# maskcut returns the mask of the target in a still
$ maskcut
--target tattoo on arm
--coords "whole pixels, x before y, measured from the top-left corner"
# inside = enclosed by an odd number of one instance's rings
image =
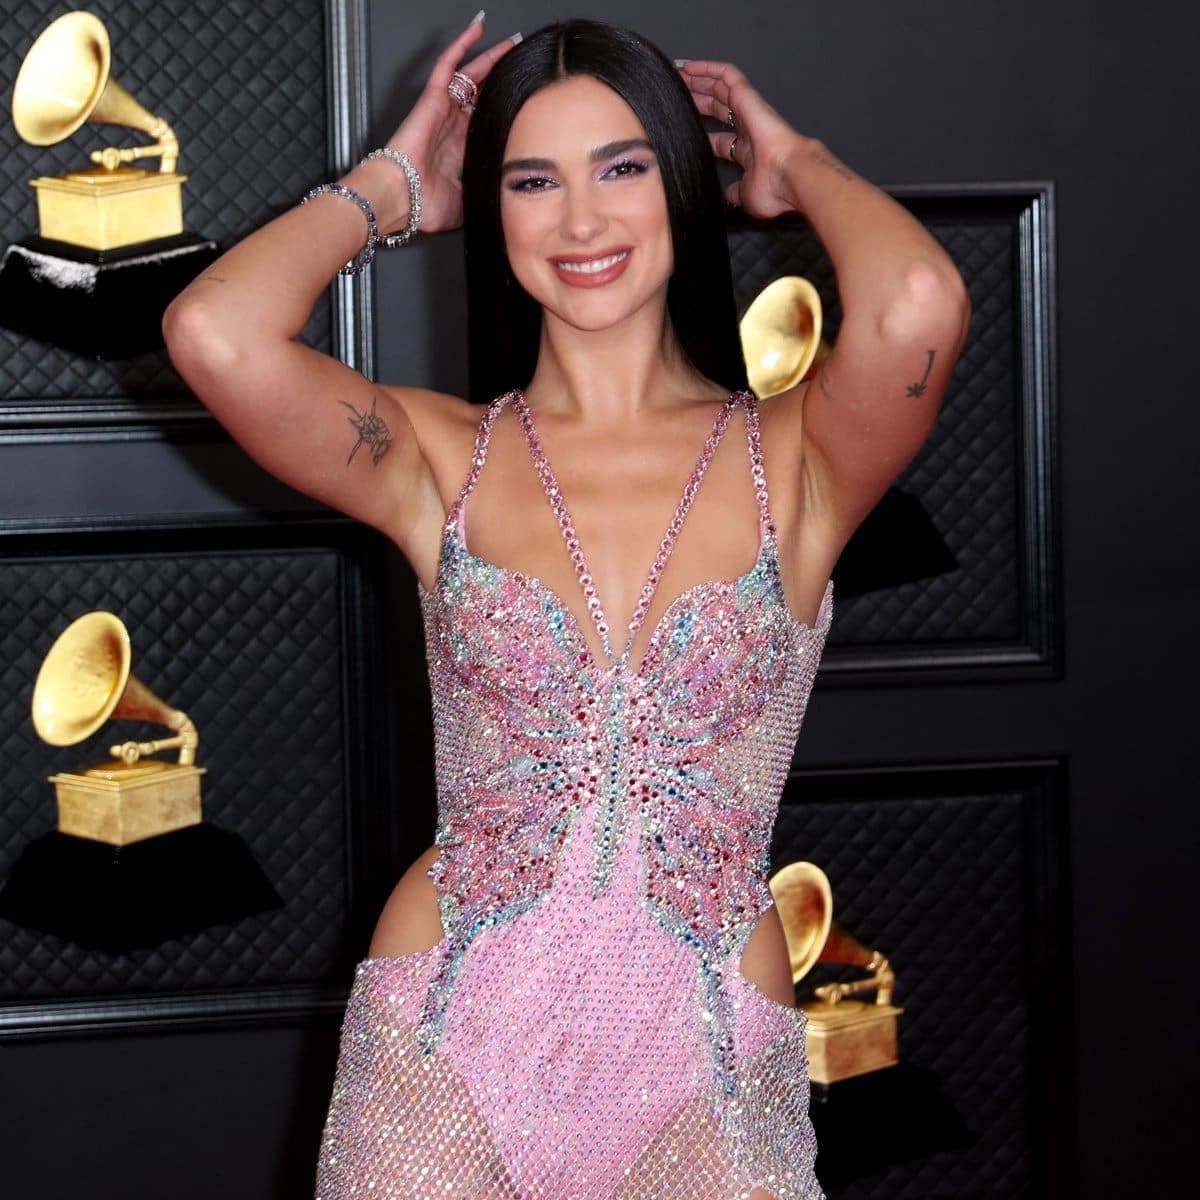
[[[351,450],[347,460],[347,467],[361,446],[365,445],[370,446],[372,465],[376,467],[392,445],[392,438],[385,422],[376,412],[377,396],[373,396],[371,412],[360,411],[345,401],[338,402],[348,408],[353,415],[347,418],[358,434],[358,438]]]
[[[227,282],[225,278],[220,277],[213,275],[207,275],[202,277],[205,280],[221,283]]]
[[[838,160],[815,149],[812,153],[813,159],[816,163],[833,171],[845,180],[855,179],[855,173]]]
[[[928,357],[924,374],[921,379],[909,385],[906,390],[906,397],[921,397],[927,389],[927,382],[930,371],[933,365],[936,353],[935,349],[927,350]]]

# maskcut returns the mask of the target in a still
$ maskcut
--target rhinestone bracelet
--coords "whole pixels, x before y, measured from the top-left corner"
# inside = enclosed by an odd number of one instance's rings
[[[364,213],[368,227],[368,234],[365,246],[355,256],[352,260],[339,269],[339,274],[352,276],[361,273],[372,262],[379,240],[377,219],[373,207],[360,193],[345,185],[338,183],[327,183],[311,188],[300,201],[303,204],[322,194],[334,194],[350,200]]]
[[[422,209],[421,175],[407,154],[391,147],[382,147],[372,151],[360,161],[364,163],[382,157],[386,158],[400,166],[404,171],[409,185],[410,212],[406,227],[400,232],[379,237],[379,243],[389,249],[395,248],[405,245],[416,231],[420,222]]]

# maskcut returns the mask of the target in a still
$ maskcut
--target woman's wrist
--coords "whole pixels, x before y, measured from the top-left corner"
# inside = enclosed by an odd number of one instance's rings
[[[403,230],[408,223],[410,211],[410,191],[407,177],[400,166],[386,158],[381,157],[362,161],[344,175],[339,182],[352,188],[367,198],[375,210],[380,236]]]
[[[858,178],[854,172],[837,158],[819,139],[796,134],[794,141],[781,158],[778,170],[777,190],[781,199],[802,216],[806,214],[806,202],[811,199],[814,188],[820,188],[835,180],[850,181]]]

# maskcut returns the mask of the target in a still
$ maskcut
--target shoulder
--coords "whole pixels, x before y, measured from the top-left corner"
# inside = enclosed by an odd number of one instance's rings
[[[380,384],[380,389],[393,399],[401,408],[419,435],[422,429],[437,430],[447,427],[453,428],[471,424],[477,424],[484,411],[484,406],[472,404],[458,396],[430,389]]]
[[[473,404],[458,396],[429,389],[381,385],[381,389],[393,399],[403,412],[413,430],[417,444],[443,498],[452,499],[468,468],[477,432],[488,406]]]

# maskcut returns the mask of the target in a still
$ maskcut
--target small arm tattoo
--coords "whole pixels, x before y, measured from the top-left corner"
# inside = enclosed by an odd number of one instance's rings
[[[844,179],[850,180],[855,178],[855,173],[838,160],[815,149],[812,153],[812,158],[816,163],[833,171]]]
[[[928,357],[924,374],[921,379],[909,385],[906,390],[906,397],[921,397],[927,389],[927,383],[930,371],[933,365],[936,353],[935,349],[927,350]]]
[[[358,437],[347,459],[347,467],[364,444],[370,447],[372,464],[376,466],[391,447],[392,441],[388,427],[376,411],[377,396],[373,396],[371,412],[360,411],[345,401],[338,402],[348,408],[353,415],[347,418],[357,432]]]
[[[228,282],[225,278],[212,275],[206,275],[202,277],[204,280],[221,283]]]

